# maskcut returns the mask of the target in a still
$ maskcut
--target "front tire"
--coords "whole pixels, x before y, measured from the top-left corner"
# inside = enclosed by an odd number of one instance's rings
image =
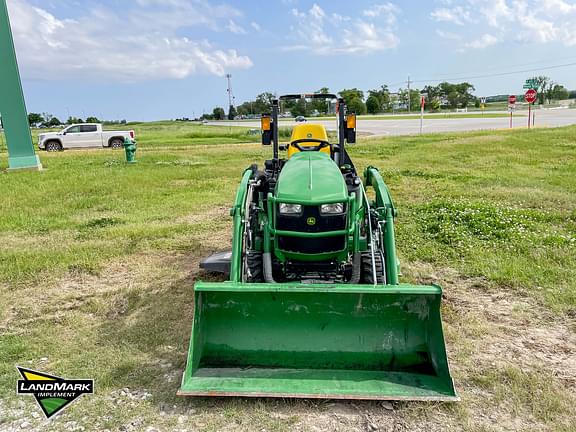
[[[362,269],[361,278],[363,284],[367,284],[374,285],[374,275],[372,261],[372,256],[371,252],[367,251],[362,253],[361,262]],[[385,283],[385,267],[383,259],[383,255],[376,249],[374,256],[374,261],[377,279],[376,284],[380,285]]]
[[[58,152],[63,150],[61,143],[60,143],[56,141],[50,141],[45,144],[45,150],[48,152]]]
[[[246,251],[245,263],[246,271],[246,282],[257,283],[264,282],[263,265],[263,257],[262,252],[250,250]]]

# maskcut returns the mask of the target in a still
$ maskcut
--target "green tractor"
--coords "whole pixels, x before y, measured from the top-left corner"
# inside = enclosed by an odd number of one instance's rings
[[[346,150],[346,144],[354,143],[356,136],[356,115],[346,112],[345,102],[334,95],[283,95],[280,100],[304,97],[336,101],[338,144],[330,144],[324,126],[306,123],[295,126],[288,145],[280,146],[278,136],[279,99],[273,102],[271,115],[262,115],[262,143],[273,146],[273,158],[266,161],[262,171],[255,164],[244,172],[231,213],[233,220],[232,251],[214,255],[201,264],[204,270],[229,273],[229,281],[216,283],[197,282],[194,287],[195,308],[188,360],[178,395],[330,398],[337,399],[457,400],[448,365],[440,317],[441,287],[400,284],[394,234],[395,208],[388,189],[376,167],[368,167],[361,179]],[[279,158],[279,151],[287,151],[286,158]]]

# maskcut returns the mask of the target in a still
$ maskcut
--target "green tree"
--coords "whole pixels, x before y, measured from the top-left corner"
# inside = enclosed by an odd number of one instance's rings
[[[380,102],[376,96],[372,95],[370,96],[369,96],[366,102],[366,108],[368,113],[371,114],[376,114],[380,112],[381,112],[381,106]]]
[[[66,124],[71,125],[71,124],[84,123],[82,119],[80,118],[78,118],[71,116],[67,119]]]
[[[570,93],[565,87],[559,84],[555,84],[551,92],[551,99],[556,100],[562,100],[569,99]]]
[[[98,118],[94,116],[91,116],[86,118],[86,123],[101,123],[101,122]]]
[[[48,123],[47,126],[52,127],[57,127],[61,125],[62,124],[60,120],[56,117],[52,117]]]
[[[37,113],[29,113],[28,116],[29,125],[35,127],[44,122],[45,120],[43,116],[41,114]]]
[[[237,115],[237,113],[236,108],[232,105],[230,105],[228,115],[228,120],[234,120]]]
[[[440,109],[442,92],[439,86],[433,86],[427,85],[422,89],[422,93],[426,94],[426,108],[430,111],[437,111]]]
[[[538,93],[538,96],[539,104],[543,105],[546,95],[546,89],[548,85],[548,84],[551,80],[549,77],[545,76],[535,76],[531,78],[530,78],[535,84],[536,89]]]
[[[462,108],[465,108],[472,102],[476,99],[471,92],[475,90],[474,86],[466,81],[462,83],[456,84],[456,90],[459,96],[458,102]]]
[[[354,89],[344,89],[339,92],[342,98],[344,98],[346,105],[348,105],[349,106],[353,99],[358,99],[361,101],[365,100],[364,99],[364,92],[356,88],[352,88]]]
[[[259,94],[253,104],[254,113],[257,114],[267,113],[271,112],[272,101],[275,99],[275,95],[269,92],[265,92],[260,94]]]
[[[351,112],[358,114],[356,115],[361,115],[366,113],[366,105],[362,100],[360,97],[355,97],[351,99],[349,103],[347,103],[348,111]]]
[[[237,111],[238,115],[242,115],[244,116],[252,114],[254,114],[253,106],[253,102],[245,102],[243,103],[237,107]]]
[[[320,99],[313,99],[309,107],[311,111],[318,111],[319,114],[326,114],[329,112],[330,104],[330,100]],[[323,87],[314,93],[316,94],[325,94],[329,93],[329,87]]]
[[[299,100],[292,105],[291,105],[289,110],[291,114],[293,117],[302,116],[307,116],[307,110],[306,101],[303,99],[299,99]]]
[[[224,120],[225,118],[225,112],[223,108],[221,107],[215,107],[212,114],[214,119],[217,120]]]
[[[420,91],[417,89],[411,89],[410,92],[410,107],[412,111],[419,111],[420,109],[421,97]]]
[[[386,111],[390,109],[390,93],[388,88],[386,85],[382,85],[379,89],[374,89],[368,91],[369,97],[373,97],[372,96],[376,98],[378,103],[378,112],[382,112]]]
[[[427,101],[429,111],[436,112],[440,110],[441,106],[441,102],[439,97],[435,97],[431,100]]]

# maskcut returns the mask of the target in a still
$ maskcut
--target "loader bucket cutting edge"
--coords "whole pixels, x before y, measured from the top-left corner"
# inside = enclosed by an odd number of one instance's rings
[[[441,288],[437,286],[397,285],[378,286],[362,285],[282,284],[204,283],[195,284],[195,308],[188,360],[178,395],[207,396],[296,397],[338,399],[419,400],[458,400],[449,372],[440,317]]]

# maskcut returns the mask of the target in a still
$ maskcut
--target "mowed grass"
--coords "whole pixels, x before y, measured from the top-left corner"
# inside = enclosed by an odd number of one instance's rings
[[[180,143],[181,139],[200,126],[158,123],[154,125],[133,125],[139,136],[138,165],[125,165],[123,151],[106,149],[40,154],[45,172],[0,172],[1,219],[0,231],[0,401],[14,401],[15,364],[75,377],[96,379],[97,395],[83,400],[62,416],[79,422],[102,417],[91,427],[116,429],[138,417],[142,419],[133,429],[161,422],[168,431],[178,427],[179,416],[195,410],[211,415],[190,429],[220,430],[232,424],[235,430],[291,430],[296,419],[289,413],[284,417],[270,416],[271,411],[303,407],[292,402],[184,401],[173,397],[185,362],[192,315],[192,287],[198,259],[228,245],[230,225],[228,211],[243,169],[270,156],[271,150],[256,143],[225,143],[230,133],[222,129],[220,141]],[[398,208],[397,241],[400,258],[404,263],[422,263],[438,271],[455,268],[463,278],[481,278],[489,289],[539,303],[556,319],[575,316],[576,306],[576,127],[365,139],[349,149],[359,171],[369,164],[378,167],[389,185]],[[548,372],[512,366],[456,378],[466,398],[468,387],[493,394],[493,403],[513,404],[515,416],[530,415],[550,430],[562,430],[575,396],[552,380]],[[466,423],[475,407],[468,402],[458,406],[439,406],[440,416]],[[451,340],[462,326],[468,334],[489,331],[468,323],[448,308]],[[150,390],[153,396],[138,402],[119,392],[124,388]],[[459,350],[471,349],[466,339],[459,339]],[[6,153],[0,153],[0,168],[6,168]],[[411,409],[419,413],[429,405],[415,405]],[[409,271],[403,280],[410,281],[414,274]],[[456,358],[465,365],[466,356]],[[29,399],[29,411],[36,409]],[[49,428],[59,430],[56,421]]]
[[[221,145],[254,142],[260,142],[260,130],[247,127],[220,126],[204,125],[198,122],[157,121],[148,123],[134,122],[123,125],[103,125],[104,131],[121,130],[135,130],[137,144],[147,147],[184,147],[194,145],[207,145],[212,144]],[[37,146],[39,133],[58,132],[62,129],[32,129],[33,144]],[[289,137],[292,129],[288,127],[282,127],[279,132],[281,137],[285,138]],[[6,151],[6,145],[4,135],[0,132],[0,151]]]
[[[364,140],[349,150],[360,169],[369,163],[378,166],[392,190],[400,212],[398,223],[398,246],[404,258],[455,266],[472,275],[481,275],[533,295],[556,310],[569,310],[576,302],[576,290],[573,281],[576,275],[576,177],[574,128],[508,132],[482,132]],[[158,149],[144,128],[140,136],[139,164],[132,166],[124,165],[122,152],[105,149],[41,155],[46,171],[2,174],[3,216],[0,220],[0,235],[3,239],[0,280],[17,284],[75,269],[95,273],[109,259],[162,245],[168,249],[181,241],[183,235],[194,227],[177,219],[198,210],[230,204],[243,168],[268,157],[271,149],[252,145],[223,145],[188,148]],[[175,141],[167,125],[154,134],[166,136],[161,143]],[[180,136],[181,128],[177,124],[173,135]]]

